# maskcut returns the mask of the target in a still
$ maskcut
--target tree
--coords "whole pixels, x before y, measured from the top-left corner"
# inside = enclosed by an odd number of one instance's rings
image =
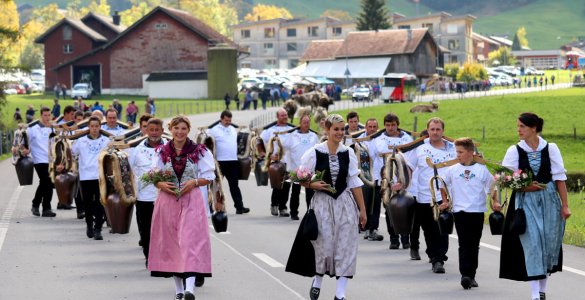
[[[0,11],[3,11],[0,15],[0,66],[5,67],[14,67],[18,64],[18,60],[20,53],[20,48],[18,43],[19,19],[16,4],[11,0],[2,0],[0,3]],[[12,37],[10,38],[4,38],[6,37]]]
[[[391,27],[388,20],[389,12],[385,4],[385,0],[361,0],[361,8],[362,10],[357,19],[357,30],[362,31],[369,30],[373,30],[377,31],[381,29],[388,29]]]
[[[278,7],[274,5],[269,5],[259,4],[254,6],[251,13],[247,14],[244,18],[246,21],[253,22],[263,20],[268,20],[277,18],[292,19],[293,17],[292,15],[286,8]]]
[[[516,61],[516,59],[512,56],[511,51],[509,47],[501,47],[498,49],[493,51],[488,54],[488,66],[507,65],[515,65]]]
[[[463,68],[460,68],[457,75],[457,80],[466,82],[468,84],[473,81],[482,80],[488,79],[488,74],[483,65],[476,63],[467,63],[463,65]]]
[[[111,8],[107,0],[92,0],[87,7],[81,8],[80,13],[83,16],[90,12],[97,14],[106,16],[110,16],[111,12]]]
[[[526,36],[527,34],[526,30],[524,26],[522,26],[517,30],[516,34],[519,40],[520,45],[523,47],[529,47],[529,44]]]
[[[517,32],[514,37],[514,38],[512,46],[512,50],[514,51],[518,51],[522,50],[522,47],[519,40]]]
[[[231,36],[231,26],[238,23],[237,13],[231,1],[227,0],[221,1],[222,3],[218,0],[201,0],[197,1],[186,1],[181,3],[181,9],[191,14],[220,33],[226,36]]]
[[[341,10],[328,9],[321,14],[320,17],[330,17],[345,21],[349,21],[353,20],[353,19],[349,13],[345,11]]]
[[[445,76],[451,77],[453,81],[457,79],[457,75],[459,72],[459,65],[455,63],[451,63],[453,64],[446,64],[444,67]]]

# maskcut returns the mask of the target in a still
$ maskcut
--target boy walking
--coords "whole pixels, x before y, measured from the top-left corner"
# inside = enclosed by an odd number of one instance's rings
[[[473,141],[469,138],[458,138],[455,142],[457,157],[459,163],[448,168],[444,179],[451,193],[453,204],[455,227],[457,232],[459,245],[459,268],[461,275],[461,284],[464,289],[469,289],[472,287],[478,287],[475,277],[478,264],[479,245],[482,234],[484,217],[484,212],[487,211],[486,206],[486,197],[489,193],[494,180],[492,176],[485,165],[479,164],[474,162],[474,146]],[[446,209],[449,204],[446,200],[440,206],[441,210]],[[496,200],[495,193],[492,193],[492,204]]]

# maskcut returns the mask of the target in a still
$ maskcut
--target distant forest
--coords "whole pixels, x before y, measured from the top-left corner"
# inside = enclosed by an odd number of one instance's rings
[[[506,10],[515,8],[536,2],[539,0],[488,0],[490,1],[481,0],[420,0],[420,3],[430,8],[435,11],[446,11],[452,13],[460,14],[489,15],[494,15],[505,11]]]

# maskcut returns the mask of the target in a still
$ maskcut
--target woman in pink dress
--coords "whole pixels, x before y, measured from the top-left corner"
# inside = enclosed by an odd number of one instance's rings
[[[188,138],[190,123],[186,117],[178,116],[171,120],[169,126],[173,139],[162,146],[157,150],[159,157],[154,163],[154,168],[165,171],[171,171],[174,175],[174,179],[169,182],[160,182],[155,185],[161,190],[156,200],[152,219],[150,249],[148,261],[148,268],[153,277],[174,277],[176,293],[175,299],[195,300],[195,276],[206,277],[211,277],[211,250],[207,216],[200,187],[205,186],[215,178],[214,171],[215,166],[212,154],[202,145],[195,143]]]

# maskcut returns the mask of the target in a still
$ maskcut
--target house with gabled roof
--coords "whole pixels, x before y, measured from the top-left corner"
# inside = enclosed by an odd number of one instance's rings
[[[328,40],[312,41],[300,59],[308,64],[302,76],[322,76],[330,78],[337,78],[376,79],[381,78],[388,73],[410,73],[423,78],[431,76],[437,72],[437,66],[443,66],[441,53],[447,50],[439,47],[426,28],[421,29],[365,31],[358,31],[350,32],[344,40]]]
[[[172,80],[192,80],[197,82],[191,88],[186,98],[207,98],[208,51],[218,45],[230,47],[241,53],[237,45],[230,40],[187,12],[167,7],[159,6],[126,29],[119,25],[120,18],[116,13],[112,19],[91,12],[79,20],[65,18],[37,38],[35,42],[45,44],[45,54],[46,86],[50,91],[56,83],[64,83],[69,86],[79,82],[90,82],[96,92],[104,94],[122,94],[149,95],[148,84],[150,74],[156,73],[156,81],[164,80],[165,76]]]

